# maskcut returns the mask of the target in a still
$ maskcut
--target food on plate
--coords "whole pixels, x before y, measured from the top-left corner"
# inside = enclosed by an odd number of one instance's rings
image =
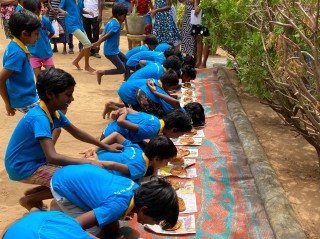
[[[194,128],[193,127],[191,131],[186,133],[186,135],[191,135],[189,136],[196,135],[197,134],[197,130]]]
[[[168,181],[167,182],[170,184],[171,184],[172,187],[176,190],[178,190],[180,188],[180,184],[178,180],[177,179],[170,178],[166,180]]]
[[[189,89],[184,91],[184,95],[188,96],[192,96],[193,95],[193,91]]]
[[[177,156],[178,157],[179,156],[180,157],[184,157],[190,155],[190,150],[188,149],[178,149]]]
[[[182,198],[178,197],[179,211],[180,212],[182,212],[186,210],[186,206],[184,200]]]
[[[192,103],[193,102],[193,98],[189,97],[184,97],[183,102],[186,103]]]
[[[183,86],[187,88],[191,88],[191,86],[192,86],[190,82],[185,82]]]
[[[183,167],[179,166],[177,167],[173,167],[170,171],[171,174],[174,175],[182,175],[186,174],[186,169]]]
[[[183,165],[184,164],[184,160],[183,157],[182,157],[179,155],[177,155],[176,158],[170,161],[170,164],[175,165]]]
[[[182,144],[186,144],[185,145],[189,144],[193,144],[195,142],[193,138],[191,137],[185,137],[183,138],[182,138],[178,141]]]
[[[177,222],[174,227],[170,228],[165,228],[167,229],[163,228],[163,229],[167,231],[174,231],[180,228],[181,227],[181,223],[180,220],[177,220]]]

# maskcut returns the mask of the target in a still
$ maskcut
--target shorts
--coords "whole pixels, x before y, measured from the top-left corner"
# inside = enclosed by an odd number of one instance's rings
[[[210,36],[210,32],[209,32],[208,28],[205,27],[201,25],[192,25],[191,32],[191,36],[198,36],[196,35],[206,36],[204,37]]]
[[[42,66],[46,67],[44,66],[54,66],[54,64],[53,57],[47,58],[46,59],[44,58],[31,57],[30,60],[30,62],[33,68],[41,68]]]
[[[45,164],[38,168],[29,178],[22,180],[20,180],[20,182],[39,185],[50,187],[50,182],[53,175],[57,170],[61,168],[61,166],[49,164]]]
[[[40,103],[40,100],[39,100],[34,103],[28,106],[21,108],[14,108],[17,110],[25,114],[26,113],[31,109]]]
[[[89,211],[87,211],[82,209],[73,204],[73,203],[66,198],[62,196],[53,189],[52,184],[52,180],[50,183],[50,188],[53,196],[55,200],[63,212],[75,218],[87,212]],[[97,235],[101,230],[98,226],[94,226],[94,227],[87,229],[86,231],[94,235]]]
[[[84,48],[90,48],[92,44],[87,36],[85,32],[84,32],[79,29],[71,33],[82,43],[82,44]]]

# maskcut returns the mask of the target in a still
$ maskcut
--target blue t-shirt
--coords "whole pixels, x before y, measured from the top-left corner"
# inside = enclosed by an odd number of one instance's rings
[[[127,80],[128,81],[139,79],[153,78],[154,79],[159,80],[161,76],[164,72],[164,68],[163,67],[160,63],[147,61],[145,66],[133,73]]]
[[[124,146],[124,150],[120,153],[110,152],[103,150],[98,151],[97,155],[99,160],[106,161],[111,161],[127,165],[130,173],[130,175],[127,175],[115,170],[110,170],[113,174],[122,176],[127,177],[133,180],[139,179],[145,175],[147,168],[147,164],[149,163],[145,161],[143,155],[143,151],[138,144],[133,144],[130,140],[125,140],[122,144]]]
[[[160,45],[159,43],[155,49],[155,51],[158,51],[163,52],[168,49],[172,47],[170,44],[164,43],[160,43]]]
[[[15,11],[20,11],[24,8],[19,4],[18,4],[15,9]]]
[[[106,24],[104,30],[106,35],[107,34],[110,32],[111,32],[115,33],[109,38],[105,40],[104,45],[104,54],[105,56],[112,55],[116,55],[120,53],[118,41],[119,41],[120,34],[121,28],[120,24],[117,20],[113,18]]]
[[[71,34],[75,31],[78,30],[85,31],[83,26],[82,23],[82,19],[81,17],[83,8],[84,8],[83,0],[79,0],[77,5],[76,0],[61,0],[59,7],[60,8],[68,12],[68,13],[69,14],[64,17],[64,21],[66,26],[66,28],[69,34]]]
[[[150,80],[156,83],[159,81],[152,79],[137,79],[135,80],[127,81],[123,83],[117,91],[119,96],[124,103],[132,105],[138,104],[138,102],[136,98],[136,93],[137,91],[141,86],[145,85],[148,80]]]
[[[14,71],[11,75],[6,81],[7,92],[8,92],[10,104],[12,108],[22,108],[30,105],[39,100],[38,96],[36,92],[36,88],[34,78],[34,73],[31,65],[27,55],[17,43],[12,40],[8,45],[4,53],[3,58],[3,68]]]
[[[61,239],[65,238],[72,239],[89,239],[94,237],[89,236],[86,231],[82,229],[80,225],[75,219],[68,215],[59,211],[36,211],[28,214],[10,226],[4,235],[3,239],[23,239],[30,238],[53,239]]]
[[[172,112],[174,111],[174,107],[162,99],[154,95],[151,91],[147,85],[145,85],[140,88],[147,96],[150,100],[156,103],[161,105],[162,108],[167,114]],[[161,86],[156,85],[156,91],[162,94],[169,96],[169,94],[160,87]]]
[[[135,54],[128,58],[128,61],[126,62],[127,66],[131,67],[136,66],[138,65],[140,60],[144,60],[153,62],[157,62],[161,64],[165,61],[164,53],[163,52],[153,51],[142,51]]]
[[[93,165],[84,164],[82,165],[72,165],[66,166],[56,171],[52,178],[52,187],[57,193],[66,198],[75,205],[87,211],[93,210],[99,226],[101,227],[105,225],[120,219],[126,212],[134,195],[134,193],[138,186],[135,182],[128,178],[112,174],[110,171],[101,168]]]
[[[52,57],[53,54],[51,46],[49,36],[48,38],[48,33],[54,33],[54,29],[51,23],[47,17],[42,15],[42,19],[40,31],[40,36],[39,38],[34,45],[28,45],[28,49],[33,57],[35,57],[45,59]]]
[[[59,118],[53,117],[53,127],[51,126],[49,118],[39,105],[38,105],[27,112],[19,122],[13,132],[6,151],[5,160],[5,164],[6,170],[11,180],[15,180],[17,181],[25,179],[29,177],[41,166],[47,163],[45,155],[38,139],[43,137],[48,138],[52,138],[52,132],[54,128],[62,128],[67,127],[70,123],[63,113],[59,111],[60,116]]]
[[[127,58],[128,58],[135,54],[139,52],[145,51],[149,51],[149,48],[146,46],[144,45],[140,45],[142,46],[138,46],[130,50],[126,53]]]
[[[138,131],[135,132],[119,126],[116,121],[110,123],[105,129],[103,133],[106,136],[110,135],[111,133],[116,132],[120,133],[123,137],[129,140],[134,143],[141,142],[141,141],[146,139],[150,139],[158,135],[159,131],[160,131],[161,125],[159,118],[155,116],[142,112],[138,112],[137,114],[129,114],[126,116],[126,120],[130,122],[138,125]]]

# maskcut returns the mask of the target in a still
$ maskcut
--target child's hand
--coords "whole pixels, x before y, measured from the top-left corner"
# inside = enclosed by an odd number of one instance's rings
[[[107,145],[108,147],[107,151],[112,152],[122,152],[124,148],[124,146],[120,144],[116,143],[115,143],[111,145]]]
[[[10,116],[14,116],[16,111],[17,110],[13,108],[9,105],[4,106],[6,107],[7,115]]]
[[[61,12],[63,16],[67,16],[68,14],[68,12],[67,11],[63,11]]]
[[[146,84],[147,84],[148,87],[151,91],[153,94],[156,90],[156,87],[153,81],[148,80]]]
[[[88,14],[93,17],[94,17],[94,13],[91,11],[89,11]]]
[[[96,42],[92,44],[92,48],[98,48],[100,45],[100,43],[98,42]]]
[[[127,114],[127,108],[125,107],[121,108],[118,110],[118,117],[120,117],[122,115],[126,116]]]
[[[96,152],[100,149],[97,147],[92,147],[88,149],[83,152],[80,153],[85,155],[84,156],[85,158],[89,158],[93,156],[95,156]]]

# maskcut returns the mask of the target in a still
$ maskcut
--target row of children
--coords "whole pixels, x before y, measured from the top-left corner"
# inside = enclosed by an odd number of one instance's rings
[[[178,217],[178,201],[176,193],[164,179],[155,179],[147,183],[139,185],[133,181],[147,175],[151,175],[176,157],[177,149],[168,137],[176,138],[191,130],[193,126],[203,125],[205,121],[203,107],[197,103],[191,103],[181,108],[179,102],[170,96],[168,91],[178,87],[182,59],[185,64],[192,64],[192,59],[188,62],[188,57],[182,58],[181,53],[174,48],[166,48],[160,61],[155,60],[157,53],[149,58],[142,58],[152,52],[148,48],[141,52],[141,47],[130,53],[137,63],[142,67],[131,75],[118,91],[124,104],[109,102],[103,114],[109,114],[111,110],[117,110],[113,115],[115,121],[107,126],[100,141],[73,125],[60,110],[66,111],[73,99],[73,93],[76,82],[71,75],[60,69],[50,68],[40,72],[34,86],[32,69],[29,62],[29,53],[25,45],[36,43],[42,21],[35,15],[23,9],[13,15],[9,22],[10,28],[15,37],[6,50],[4,57],[4,67],[0,74],[0,92],[9,115],[14,115],[16,109],[26,113],[16,127],[8,145],[5,158],[5,165],[10,179],[39,186],[27,191],[20,200],[20,204],[29,210],[36,208],[43,209],[42,200],[54,197],[61,210],[75,218],[81,227],[77,226],[74,220],[63,214],[56,212],[38,212],[26,217],[38,222],[20,232],[19,229],[27,222],[25,218],[13,225],[5,234],[5,238],[18,238],[19,233],[31,233],[30,238],[40,231],[45,234],[58,227],[55,220],[48,220],[48,218],[63,218],[69,229],[51,232],[58,238],[64,235],[60,233],[76,234],[78,239],[82,229],[88,229],[99,238],[109,237],[119,230],[118,220],[132,213],[137,213],[139,222],[145,224],[161,223],[165,228],[174,226]],[[52,134],[55,128],[63,128],[77,139],[97,146],[87,150],[84,158],[69,157],[56,152]],[[185,65],[181,75],[186,82],[195,77],[193,66]],[[126,99],[136,95],[136,102],[130,102]],[[130,106],[145,112],[138,112],[124,106]],[[123,9],[119,3],[112,10]],[[37,0],[25,0],[31,3]],[[143,141],[150,138],[148,143]],[[122,91],[123,86],[128,88]]]

